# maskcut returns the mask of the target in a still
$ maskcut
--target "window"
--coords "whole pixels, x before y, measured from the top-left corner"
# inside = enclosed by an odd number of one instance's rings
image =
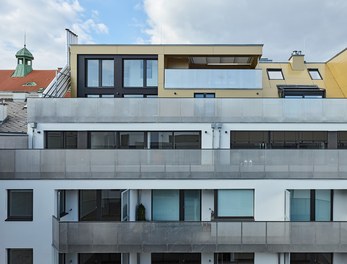
[[[290,221],[332,221],[332,190],[291,190],[290,211]]]
[[[120,221],[121,215],[121,205],[120,190],[81,190],[79,194],[79,203],[80,221]]]
[[[146,142],[145,137],[146,133],[144,132],[119,132],[120,144],[120,148],[123,149],[144,149],[146,146]]]
[[[7,254],[8,264],[33,264],[33,249],[14,249],[10,248],[12,249],[7,249]]]
[[[147,136],[146,132],[126,132],[104,131],[105,132],[99,131],[89,132],[89,145],[91,149],[113,149],[117,148],[126,149],[142,149],[146,148],[147,144],[146,140]]]
[[[284,80],[284,77],[281,69],[267,69],[267,72],[269,80]]]
[[[152,195],[152,219],[155,221],[200,221],[201,209],[201,197],[200,190],[153,190]]]
[[[216,197],[215,201],[216,217],[221,218],[249,218],[253,219],[254,215],[254,190],[216,190]]]
[[[123,81],[124,87],[128,88],[149,87],[158,87],[157,81],[158,77],[158,69],[157,60],[137,59],[124,59],[123,64],[123,70],[124,68],[123,77]]]
[[[114,85],[114,60],[110,59],[87,59],[86,68],[87,66],[87,87],[113,87]]]
[[[334,263],[332,261],[333,257],[331,256],[334,254],[330,253],[290,253],[290,264],[303,264],[301,263],[310,264],[330,264]]]
[[[347,131],[338,131],[337,134],[337,148],[340,149],[347,149]]]
[[[45,144],[47,149],[76,149],[77,147],[77,132],[75,131],[47,131],[46,133],[45,131],[46,137],[46,144]]]
[[[214,256],[214,263],[217,264],[254,264],[254,253],[215,253]]]
[[[201,149],[201,133],[198,131],[179,131],[169,132],[165,131],[161,132],[157,132],[153,131],[154,132],[150,132],[150,148],[153,149]]]
[[[322,80],[322,78],[318,69],[308,69],[309,74],[312,80]]]
[[[269,132],[267,131],[231,131],[231,149],[263,149],[268,147],[269,145]]]
[[[15,190],[8,190],[8,216],[7,220],[10,221],[32,221],[33,219],[33,190],[21,190],[17,189]]]
[[[184,263],[189,264],[201,264],[201,254],[199,253],[152,253],[151,256],[152,264],[169,264],[167,263],[174,264],[180,264]]]
[[[78,262],[79,264],[83,264],[100,263],[100,264],[104,263],[121,264],[121,253],[79,253],[78,256],[79,261]]]
[[[66,215],[67,215],[66,208],[66,194],[65,190],[58,190],[57,193],[57,205],[58,211],[57,216],[62,217]]]
[[[118,143],[117,139],[116,135],[117,136],[115,132],[111,132],[105,131],[107,132],[97,131],[94,132],[94,131],[89,133],[90,139],[90,148],[93,149],[112,149],[117,148]]]
[[[194,93],[194,98],[215,98],[215,93]]]

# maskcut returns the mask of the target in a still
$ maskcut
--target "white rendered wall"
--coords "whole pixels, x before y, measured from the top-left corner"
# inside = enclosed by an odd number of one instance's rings
[[[214,264],[214,253],[202,253],[201,256],[201,264]]]
[[[277,253],[260,253],[256,252],[254,255],[254,264],[279,264],[278,261],[279,261],[279,257]]]
[[[336,221],[347,221],[347,208],[346,204],[347,200],[347,190],[334,190],[333,201],[333,220]],[[346,264],[347,262],[347,261],[345,262]]]
[[[214,190],[202,190],[201,199],[202,197],[201,206],[201,220],[204,221],[211,221],[211,210],[214,211]]]

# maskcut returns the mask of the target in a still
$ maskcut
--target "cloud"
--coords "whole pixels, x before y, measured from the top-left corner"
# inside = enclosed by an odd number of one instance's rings
[[[2,0],[0,12],[0,33],[1,37],[0,42],[1,55],[0,64],[0,69],[14,69],[16,65],[15,53],[23,46],[24,33],[26,32],[27,40],[27,48],[34,54],[33,69],[52,69],[66,65],[66,41],[65,28],[69,28],[79,35],[79,43],[93,43],[93,34],[108,34],[108,30],[107,26],[99,21],[99,15],[97,11],[90,12],[90,15],[83,7],[78,0],[37,0],[33,1],[21,0]]]
[[[264,44],[264,55],[277,60],[287,60],[292,50],[301,50],[307,55],[306,59],[318,61],[326,60],[347,46],[347,36],[344,31],[347,23],[347,2],[343,0],[295,0],[289,1],[267,0],[204,0],[143,0],[144,9],[148,17],[147,24],[145,31],[148,37],[147,41],[151,43],[221,43],[225,44],[260,43]]]

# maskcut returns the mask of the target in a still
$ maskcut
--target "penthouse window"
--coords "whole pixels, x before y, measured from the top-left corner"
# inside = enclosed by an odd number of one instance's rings
[[[308,72],[312,80],[322,80],[322,75],[321,77],[320,73],[318,69],[308,69]]]
[[[122,260],[122,257],[120,253],[79,253],[78,256],[78,263],[81,264],[101,263],[105,263],[120,264],[122,263],[121,258]]]
[[[267,69],[268,79],[271,80],[284,80],[284,75],[283,77],[282,69]]]
[[[75,131],[47,131],[45,134],[45,142],[46,148],[51,149],[76,149],[77,147],[77,132]]]
[[[33,190],[28,190],[14,189],[12,190],[8,190],[8,214],[7,221],[32,221],[33,219]]]
[[[11,249],[7,249],[7,259],[8,259],[7,263],[10,264],[32,264],[33,262],[33,249],[13,248],[9,248]]]
[[[254,190],[215,190],[215,217],[220,218],[229,218],[254,219]]]
[[[87,69],[87,87],[113,87],[114,85],[114,60],[108,59],[89,59],[88,58],[86,67]]]
[[[333,194],[331,190],[290,190],[290,221],[332,221],[332,196]]]
[[[331,253],[290,253],[290,264],[304,264],[302,263],[309,264],[318,264],[322,263],[327,264],[332,264],[333,262],[333,254]]]
[[[157,83],[158,77],[158,67],[157,60],[137,59],[125,59],[123,62],[124,76],[123,81],[124,83],[124,87],[128,88],[151,87],[155,87],[159,84]]]

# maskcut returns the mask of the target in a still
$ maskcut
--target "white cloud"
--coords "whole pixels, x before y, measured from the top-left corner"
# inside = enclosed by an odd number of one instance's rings
[[[144,8],[148,18],[146,32],[150,43],[258,43],[264,43],[264,56],[269,56],[277,60],[287,60],[292,50],[302,50],[307,55],[305,59],[316,60],[325,60],[347,46],[347,36],[344,31],[347,23],[347,1],[343,0],[295,0],[289,1],[267,0],[185,0],[143,0]]]
[[[66,41],[65,28],[71,28],[75,33],[79,35],[79,43],[93,43],[93,34],[107,34],[108,30],[107,26],[99,21],[99,15],[96,10],[88,14],[81,5],[78,0],[37,0],[33,1],[21,0],[2,0],[0,12],[0,48],[1,52],[0,69],[14,69],[16,65],[15,53],[23,46],[24,33],[26,32],[27,40],[27,48],[34,54],[33,69],[52,69],[66,65]]]

